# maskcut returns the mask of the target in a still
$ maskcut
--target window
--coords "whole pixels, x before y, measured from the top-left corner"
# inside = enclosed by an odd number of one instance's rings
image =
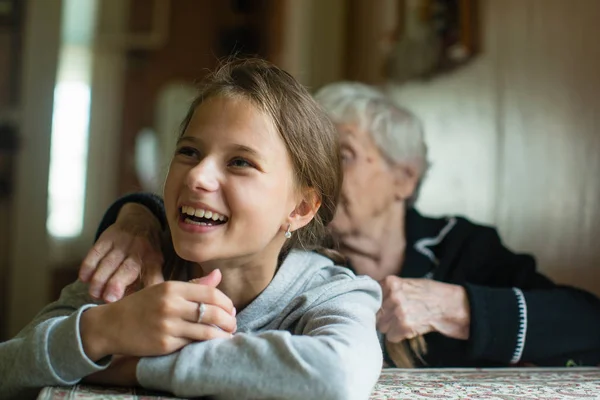
[[[96,0],[63,0],[63,8],[61,38],[56,86],[54,92],[54,99],[48,192],[48,216],[46,225],[48,233],[54,238],[72,238],[80,235],[83,227],[88,145],[88,132],[90,113],[91,83],[91,71],[93,52],[93,37],[95,29]]]

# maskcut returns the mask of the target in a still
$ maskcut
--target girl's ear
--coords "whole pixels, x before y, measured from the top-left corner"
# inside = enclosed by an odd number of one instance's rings
[[[318,211],[321,205],[321,199],[317,192],[314,189],[310,188],[303,191],[303,195],[296,207],[290,214],[287,219],[285,226],[282,227],[283,230],[287,230],[289,224],[291,231],[294,231],[307,225],[314,217]]]
[[[397,200],[401,200],[403,201],[411,197],[414,193],[418,184],[420,177],[418,169],[413,165],[409,163],[402,164],[397,164],[392,167],[392,173],[394,177],[394,190]]]

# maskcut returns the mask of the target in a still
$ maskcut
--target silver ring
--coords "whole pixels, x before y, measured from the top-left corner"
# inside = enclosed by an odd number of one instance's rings
[[[205,303],[201,302],[198,307],[198,316],[197,323],[200,324],[205,313],[206,309]]]

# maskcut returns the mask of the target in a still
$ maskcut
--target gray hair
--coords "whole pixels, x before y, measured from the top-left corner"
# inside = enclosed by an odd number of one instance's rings
[[[419,183],[412,197],[406,203],[411,206],[416,200],[421,182],[428,169],[427,152],[422,125],[419,119],[411,112],[397,105],[387,96],[382,92],[371,86],[356,82],[339,82],[327,85],[319,90],[314,97],[324,108],[334,122],[358,124],[360,128],[368,131],[381,152],[388,161],[394,164],[409,164],[417,168],[419,176]]]

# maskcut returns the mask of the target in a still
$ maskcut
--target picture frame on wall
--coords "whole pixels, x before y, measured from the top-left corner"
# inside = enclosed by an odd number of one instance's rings
[[[426,79],[442,73],[447,72],[463,65],[472,60],[481,51],[479,36],[478,0],[399,0],[397,17],[398,25],[395,31],[393,41],[386,65],[386,74],[389,79],[398,82],[402,82],[415,79]]]

